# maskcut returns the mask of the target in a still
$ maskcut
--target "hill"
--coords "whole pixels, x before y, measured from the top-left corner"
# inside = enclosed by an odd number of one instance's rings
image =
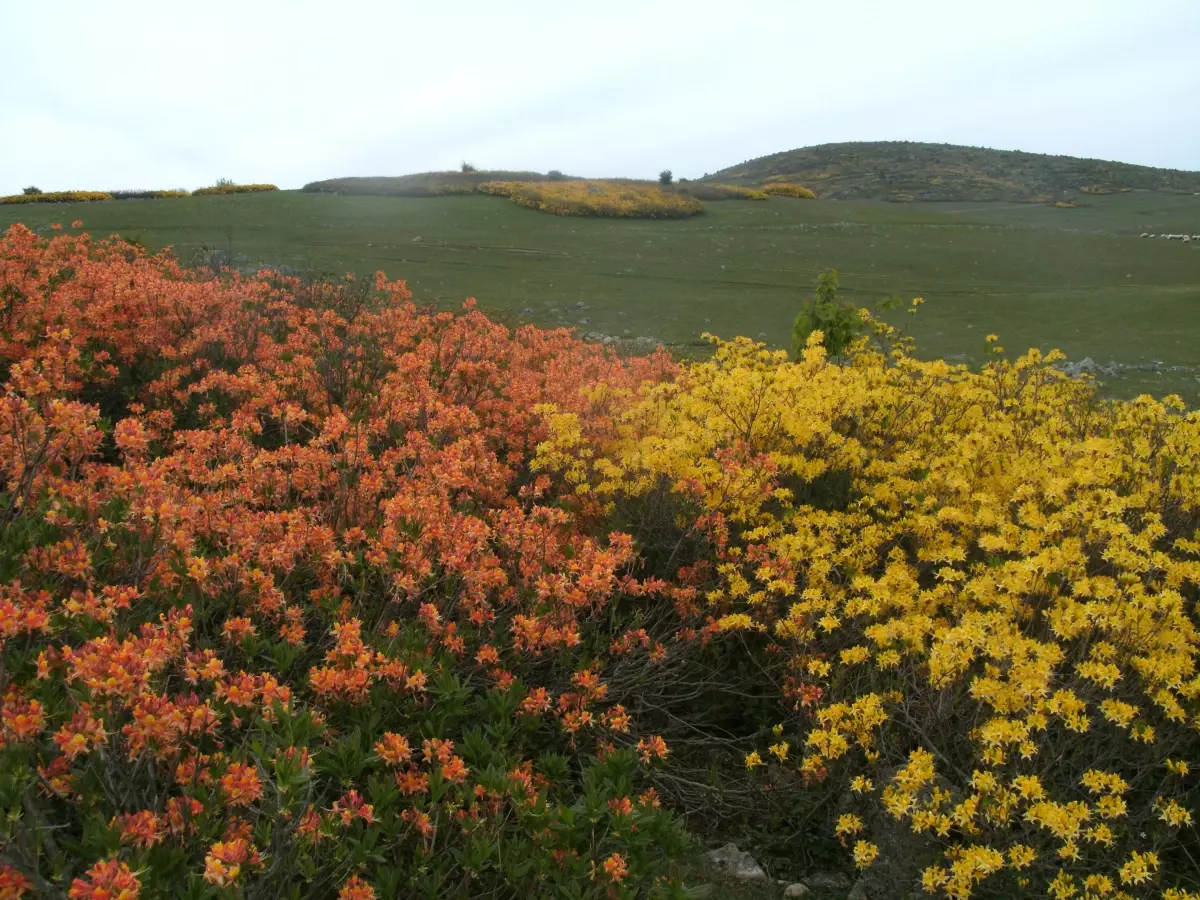
[[[560,173],[545,174],[525,171],[474,170],[470,171],[443,171],[411,174],[402,176],[356,177],[335,178],[308,183],[301,189],[306,192],[351,195],[396,196],[416,197],[474,193],[479,184],[491,181],[535,182],[565,179]]]
[[[1134,190],[1192,194],[1200,191],[1200,172],[1163,169],[1101,160],[941,144],[906,142],[854,142],[817,145],[764,156],[705,176],[704,181],[757,185],[780,181],[804,183],[824,199],[1047,202],[1069,196]]]

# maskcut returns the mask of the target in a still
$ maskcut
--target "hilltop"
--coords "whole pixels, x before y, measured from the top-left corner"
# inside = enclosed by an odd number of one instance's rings
[[[301,190],[312,193],[328,193],[348,195],[403,196],[416,197],[474,193],[480,184],[492,181],[535,182],[566,179],[560,172],[547,174],[525,171],[473,170],[466,171],[441,171],[395,176],[333,178],[306,184]]]
[[[941,144],[906,142],[849,142],[817,145],[773,154],[736,165],[704,177],[703,181],[755,185],[778,181],[803,183],[824,199],[878,199],[900,201],[924,200],[1046,202],[1080,194],[1112,193],[1129,190],[1181,193],[1200,193],[1200,172],[1165,169],[1101,160]]]

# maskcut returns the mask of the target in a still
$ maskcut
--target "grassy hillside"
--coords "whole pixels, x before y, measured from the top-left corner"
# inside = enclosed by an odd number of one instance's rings
[[[346,196],[285,191],[267,194],[69,206],[0,209],[0,229],[17,220],[42,229],[80,217],[92,234],[138,237],[151,247],[173,246],[185,258],[201,245],[231,249],[242,266],[273,265],[333,273],[383,271],[407,280],[417,299],[457,306],[467,295],[510,320],[576,328],[582,333],[666,343],[687,350],[705,330],[728,336],[742,333],[786,347],[794,314],[822,269],[837,267],[846,296],[865,305],[892,293],[928,300],[918,317],[908,320],[925,355],[985,359],[984,334],[997,331],[1008,350],[1059,346],[1073,359],[1141,365],[1162,361],[1163,370],[1126,370],[1118,377],[1101,376],[1110,395],[1179,392],[1195,404],[1200,398],[1193,336],[1200,332],[1200,245],[1139,240],[1140,232],[1197,232],[1200,197],[1135,192],[1089,198],[1085,207],[1065,209],[1024,204],[770,201],[758,203],[711,203],[703,216],[681,221],[563,219],[523,209],[500,198],[476,195],[439,202],[402,198]]]
[[[491,181],[514,181],[529,182],[555,180],[548,175],[536,172],[491,170],[487,171],[476,170],[467,172],[449,171],[419,173],[393,177],[350,177],[329,179],[306,184],[302,190],[306,192],[357,195],[422,197],[473,193],[480,184]]]
[[[774,181],[797,181],[809,186],[822,198],[846,199],[991,201],[1044,202],[1084,193],[1130,190],[1193,194],[1200,191],[1200,173],[1156,168],[1109,161],[951,145],[907,142],[861,142],[818,145],[769,155],[705,176],[708,181],[760,185]]]

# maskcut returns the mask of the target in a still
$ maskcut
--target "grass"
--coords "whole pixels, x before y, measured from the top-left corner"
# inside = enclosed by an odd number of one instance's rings
[[[886,203],[877,201],[714,203],[700,216],[680,221],[572,219],[541,215],[498,198],[477,195],[427,199],[333,195],[284,191],[259,194],[53,206],[0,207],[0,228],[18,220],[39,229],[80,217],[91,232],[136,237],[152,248],[172,245],[184,256],[200,245],[229,247],[249,264],[278,265],[330,273],[383,271],[407,279],[418,300],[454,305],[473,295],[483,308],[520,320],[625,338],[646,337],[685,348],[698,343],[701,332],[750,335],[786,347],[793,317],[821,269],[838,268],[845,297],[867,304],[891,293],[926,297],[926,304],[910,324],[924,354],[977,360],[985,358],[984,335],[995,331],[1009,350],[1060,347],[1073,359],[1195,367],[1194,335],[1200,334],[1200,245],[1138,239],[1141,232],[1195,232],[1200,216],[1200,198],[1143,192],[1093,196],[1077,209],[998,203]],[[1107,381],[1104,389],[1117,396],[1179,392],[1194,406],[1200,398],[1199,371],[1135,371]]]

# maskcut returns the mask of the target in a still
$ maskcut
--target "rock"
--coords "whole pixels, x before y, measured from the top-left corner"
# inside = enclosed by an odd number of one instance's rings
[[[1083,360],[1072,363],[1065,363],[1062,367],[1063,372],[1073,377],[1077,377],[1083,374],[1093,374],[1101,368],[1089,357],[1085,357]]]
[[[421,240],[423,239],[419,236],[415,236],[412,240],[414,243],[423,241]]]
[[[847,896],[847,900],[872,900],[867,884],[865,879],[860,878],[854,885]]]
[[[768,877],[764,871],[749,853],[743,852],[734,843],[728,843],[722,847],[709,853],[710,860],[725,872],[735,878],[746,881],[768,881]]]
[[[817,872],[805,877],[804,881],[809,888],[823,890],[843,890],[851,886],[851,881],[846,875],[840,872]]]
[[[801,898],[807,896],[811,891],[805,884],[797,882],[789,885],[784,890],[782,896],[785,898]]]

